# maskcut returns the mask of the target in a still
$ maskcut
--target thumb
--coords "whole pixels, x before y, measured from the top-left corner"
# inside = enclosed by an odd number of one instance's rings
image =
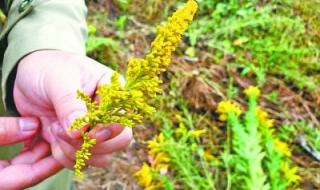
[[[37,130],[40,126],[40,122],[35,118],[27,117],[23,118],[23,117],[18,118],[10,117],[0,117],[0,145],[5,145],[12,144],[26,140],[35,134]]]
[[[76,131],[71,131],[70,126],[76,119],[85,115],[87,111],[86,106],[84,102],[77,98],[77,92],[78,90],[82,91],[81,82],[81,77],[79,73],[75,71],[67,73],[68,72],[61,73],[57,76],[51,77],[49,81],[50,81],[47,87],[48,92],[48,96],[53,105],[57,116],[60,123],[69,135],[70,137],[74,138],[78,138],[81,136],[81,132],[85,130],[84,128],[80,130]]]

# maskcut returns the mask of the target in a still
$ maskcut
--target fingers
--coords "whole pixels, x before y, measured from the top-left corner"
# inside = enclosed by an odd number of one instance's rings
[[[11,190],[24,189],[26,188],[34,185],[53,175],[63,168],[62,167],[53,157],[49,157],[36,161],[35,163],[31,164],[22,164],[12,165],[8,167],[7,167],[0,171],[0,186],[2,190]]]
[[[122,132],[124,128],[122,125],[118,124],[114,124],[106,125],[99,124],[91,130],[90,131],[88,135],[90,136],[88,137],[94,138],[96,139],[98,144],[101,142],[103,142],[108,139],[110,139],[118,135]]]
[[[0,145],[5,145],[12,144],[26,140],[31,137],[35,134],[40,125],[39,121],[35,118],[27,117],[23,118],[3,117],[1,118],[0,119]]]
[[[76,151],[80,149],[80,145],[77,149],[75,147],[63,140],[58,137],[56,137],[58,144],[58,145],[66,157],[68,159],[73,162],[75,159],[75,157]]]
[[[103,167],[105,167],[110,164],[110,163],[112,159],[112,153],[118,151],[126,149],[131,142],[132,140],[132,129],[130,128],[125,128],[121,126],[118,124],[113,124],[106,128],[111,130],[112,132],[111,139],[104,142],[96,145],[91,149],[91,153],[93,153],[93,155],[87,162],[89,165],[102,168]]]
[[[65,154],[57,142],[53,144],[51,144],[52,156],[60,163],[65,167],[71,169],[73,168],[74,164],[73,160],[70,160]]]
[[[94,154],[107,154],[118,151],[122,150],[128,147],[132,140],[133,139],[132,130],[131,128],[126,127],[119,135],[107,141],[96,145],[92,148],[91,152]]]
[[[18,164],[31,164],[44,157],[48,156],[50,153],[50,147],[46,142],[42,141],[42,142],[37,143],[32,149],[21,153],[12,160],[11,159],[11,164],[17,165]]]
[[[23,152],[15,158],[9,163],[8,161],[0,161],[0,184],[1,190],[10,190],[23,189],[31,186],[38,183],[59,171],[63,167],[51,156],[47,157],[50,153],[49,146],[46,142],[42,141],[35,145],[35,146],[32,150]]]
[[[100,81],[104,81],[103,84],[110,84],[111,78],[111,77],[114,72],[113,70],[95,61],[90,59],[88,62],[90,62],[90,64],[86,64],[85,68],[83,69],[87,72],[86,73],[84,76],[84,90],[92,95],[94,95],[95,92],[98,86],[103,83]]]
[[[92,166],[101,168],[105,167],[110,164],[110,163],[112,160],[112,156],[111,154],[107,154],[105,155],[95,155],[90,158],[87,162],[87,164]]]
[[[48,96],[52,102],[57,115],[58,119],[62,125],[72,138],[80,138],[81,134],[85,129],[79,131],[75,131],[71,132],[69,128],[75,119],[85,115],[87,110],[84,102],[77,98],[77,91],[82,90],[81,77],[80,72],[76,70],[67,73],[66,72],[56,73],[55,72],[54,77],[49,77],[48,80],[49,81],[47,87]]]
[[[48,127],[48,128],[47,132],[50,139],[50,142],[52,155],[55,159],[65,167],[71,169],[72,169],[74,164],[73,161],[68,158],[62,149],[59,143],[56,135],[54,134],[53,129],[55,125],[53,124],[52,126]]]
[[[82,142],[83,141],[77,140],[79,142],[74,142],[74,140],[70,141],[71,140],[66,139],[64,130],[58,130],[55,128],[53,128],[53,134],[54,132],[59,147],[64,154],[70,161],[74,161],[75,159],[75,155],[76,151],[80,149]],[[104,127],[104,126],[100,124],[91,131],[90,130],[89,134],[93,134],[93,138],[96,138],[98,143],[106,141],[108,139],[118,135],[123,129],[123,127],[117,124],[113,124],[108,127]]]
[[[94,147],[99,146],[99,142],[104,145],[99,148],[97,152],[101,154],[93,154],[87,162],[87,164],[98,167],[102,167],[107,165],[111,159],[111,153],[124,149],[129,145],[132,139],[132,132],[131,128],[125,128],[118,124],[113,124],[106,127],[102,125],[96,125],[98,126],[88,133],[99,139],[98,144]],[[60,161],[63,165],[69,168],[72,168],[74,164],[76,151],[80,149],[81,141],[72,144],[65,139],[66,137],[63,130],[58,130],[57,127],[53,127],[52,130],[55,136],[56,143],[51,146],[56,150],[53,150],[53,154],[56,159]],[[102,150],[103,148],[107,148],[112,147],[107,150]],[[91,151],[92,151],[96,148],[92,148]]]

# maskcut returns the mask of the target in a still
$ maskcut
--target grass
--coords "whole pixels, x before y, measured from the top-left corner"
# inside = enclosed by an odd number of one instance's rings
[[[204,11],[203,16],[195,22],[189,32],[190,41],[190,45],[195,46],[198,44],[198,39],[205,42],[202,46],[206,47],[214,53],[214,62],[219,63],[222,58],[227,55],[232,57],[230,62],[236,67],[240,68],[242,76],[254,72],[258,85],[265,84],[268,73],[279,75],[284,78],[287,82],[291,82],[299,88],[315,89],[317,84],[315,79],[305,74],[308,69],[315,68],[319,69],[319,52],[318,45],[315,40],[309,39],[303,19],[299,15],[295,15],[293,11],[294,1],[271,1],[263,4],[258,1],[222,1],[200,1]],[[306,40],[310,43],[305,44]],[[211,13],[212,8],[214,9]]]

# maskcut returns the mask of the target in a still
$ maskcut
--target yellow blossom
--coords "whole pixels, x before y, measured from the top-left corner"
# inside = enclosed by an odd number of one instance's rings
[[[268,118],[268,113],[261,109],[261,107],[257,107],[256,110],[256,114],[258,118],[260,123],[263,127],[272,128],[274,123],[274,121],[273,120]]]
[[[91,154],[88,150],[96,144],[96,139],[90,139],[90,138],[87,134],[83,134],[83,141],[84,141],[81,147],[81,149],[76,152],[76,158],[77,156],[75,167],[74,165],[75,171],[75,175],[81,179],[85,176],[84,175],[81,171],[84,167],[85,165],[85,161],[89,159],[89,156],[91,156]]]
[[[165,170],[166,171],[168,169],[170,161],[170,157],[169,156],[165,151],[166,141],[164,135],[161,133],[152,140],[148,141],[148,153],[153,159],[152,163],[151,161],[152,168],[156,170],[157,171]]]
[[[162,147],[166,144],[165,139],[162,133],[161,133],[152,140],[148,141],[148,145],[149,153],[151,156],[156,157],[156,154],[161,153],[163,148]]]
[[[139,184],[142,186],[147,187],[145,186],[150,186],[152,181],[152,174],[151,169],[145,162],[143,165],[134,175],[138,180]]]
[[[260,95],[260,91],[258,87],[253,86],[249,86],[248,88],[244,90],[244,93],[249,97],[253,97],[258,98]]]
[[[78,97],[86,103],[88,112],[85,116],[77,119],[71,126],[71,130],[79,130],[87,123],[91,129],[99,123],[105,124],[116,123],[131,127],[138,123],[142,122],[143,118],[155,112],[155,108],[148,104],[149,100],[155,98],[157,94],[161,92],[160,85],[162,82],[158,75],[165,71],[170,64],[171,56],[181,41],[183,34],[192,20],[196,12],[198,6],[195,0],[189,0],[183,7],[179,9],[169,18],[167,23],[159,28],[156,37],[151,45],[151,51],[143,58],[133,58],[129,60],[127,70],[125,76],[126,82],[123,86],[120,81],[120,76],[116,71],[112,76],[110,85],[100,85],[97,90],[97,94],[100,99],[99,104],[92,100],[91,97],[79,91]],[[85,160],[89,158],[89,155],[81,155],[89,150],[90,146],[84,146],[76,153],[76,160],[83,165]],[[151,144],[151,153],[156,154],[159,147]],[[81,167],[76,166],[76,175],[81,175]]]
[[[158,153],[154,159],[154,161],[152,163],[152,167],[157,171],[165,171],[163,170],[167,171],[169,167],[170,159],[170,158],[167,153],[163,152],[159,152],[161,153]]]
[[[290,150],[287,144],[283,142],[278,139],[277,139],[275,140],[274,141],[274,147],[275,149],[283,154],[288,157],[292,157],[290,156],[292,155]]]
[[[217,108],[217,112],[220,114],[219,119],[222,121],[226,121],[227,119],[227,115],[228,113],[232,113],[238,116],[242,113],[241,108],[235,103],[233,101],[227,100],[228,101],[223,101],[218,104]]]

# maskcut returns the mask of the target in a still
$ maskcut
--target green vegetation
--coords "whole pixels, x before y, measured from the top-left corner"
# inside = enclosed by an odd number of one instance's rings
[[[194,23],[189,31],[190,45],[197,48],[198,40],[205,41],[201,46],[207,47],[209,50],[214,52],[214,62],[218,62],[222,57],[227,55],[233,58],[230,61],[234,67],[240,68],[242,76],[252,72],[254,73],[258,84],[262,85],[267,81],[266,76],[268,73],[277,74],[284,78],[287,82],[291,82],[296,86],[300,88],[306,88],[310,90],[315,90],[317,82],[315,77],[309,76],[305,74],[308,70],[319,69],[319,44],[314,40],[309,38],[305,24],[302,18],[294,14],[294,1],[272,1],[263,3],[259,1],[242,1],[233,0],[225,2],[215,1],[200,1],[200,8],[203,12],[203,16]]]

